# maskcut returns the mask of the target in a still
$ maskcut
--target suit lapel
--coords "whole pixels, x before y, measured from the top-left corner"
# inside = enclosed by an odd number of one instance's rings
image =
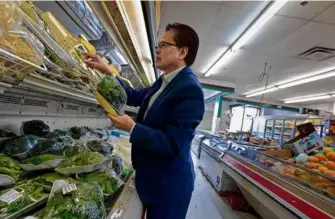
[[[146,123],[150,122],[151,117],[150,116],[150,112],[155,110],[155,108],[159,106],[164,99],[168,96],[175,86],[177,86],[181,81],[182,83],[183,79],[190,69],[189,67],[185,67],[184,69],[175,76],[165,88],[162,92],[157,98],[152,105],[149,110],[146,117]],[[146,106],[147,108],[147,103]]]
[[[149,103],[150,99],[154,93],[155,94],[158,91],[162,84],[162,77],[160,77],[151,87],[148,91],[139,110],[136,120],[138,122],[143,122],[143,118]]]

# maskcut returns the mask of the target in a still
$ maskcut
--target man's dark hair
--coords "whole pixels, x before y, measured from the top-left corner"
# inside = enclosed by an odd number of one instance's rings
[[[175,22],[176,23],[171,23],[166,26],[166,31],[173,31],[174,33],[174,42],[175,40],[177,46],[180,47],[187,47],[188,49],[188,53],[186,57],[185,56],[185,61],[188,66],[191,66],[195,61],[197,54],[197,53],[199,46],[199,39],[198,35],[194,29],[187,25]]]

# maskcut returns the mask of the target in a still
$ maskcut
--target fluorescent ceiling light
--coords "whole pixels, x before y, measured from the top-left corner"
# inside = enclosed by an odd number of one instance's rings
[[[304,78],[284,84],[277,86],[281,89],[290,87],[307,83],[315,81],[324,79],[335,76],[335,71],[331,71],[323,74],[312,76],[313,77]]]
[[[244,95],[246,95],[246,97],[257,96],[264,93],[265,90],[267,93],[275,91],[279,89],[282,89],[299,85],[311,82],[328,78],[333,77],[335,76],[335,70],[331,70],[333,71],[330,71],[316,75],[304,78],[299,78],[301,79],[291,81],[287,81],[287,83],[282,84],[278,84],[274,85],[271,87],[265,88],[265,89],[248,92]],[[272,88],[277,88],[275,89],[270,89]]]
[[[335,92],[328,92],[326,93],[321,93],[310,95],[295,97],[291,98],[283,99],[284,103],[286,101],[290,101],[302,99],[307,98],[322,96],[326,95],[335,94]]]
[[[264,90],[256,92],[252,94],[250,94],[246,96],[247,98],[260,95],[263,94],[275,91],[276,90],[278,90],[278,87],[271,87],[273,88],[268,88]]]
[[[209,69],[205,72],[205,76],[207,77],[213,74],[218,72],[218,68],[219,69],[224,65],[228,63],[231,59],[238,51],[238,50],[246,44],[248,40],[255,36],[258,31],[264,26],[266,22],[270,20],[276,13],[278,11],[286,4],[287,0],[277,0],[279,1],[274,1],[266,10],[265,8],[266,11],[257,18],[256,19],[251,25],[231,46],[228,51],[225,52],[220,58],[213,62],[213,63]]]
[[[319,100],[326,99],[334,97],[334,95],[321,95],[323,96],[318,96],[314,97],[304,98],[293,100],[291,100],[285,101],[285,104],[293,103],[304,102],[316,100]]]
[[[213,64],[214,63],[218,60],[223,53],[229,48],[227,47],[220,47],[222,48],[218,48],[216,52],[214,54],[210,59],[210,60],[207,61],[207,65],[201,70],[201,73],[204,73],[208,71]]]
[[[219,61],[220,63],[217,62],[214,66],[213,66],[206,72],[205,77],[208,77],[214,73],[218,71],[218,69],[220,69],[223,65],[228,63],[236,53],[235,51],[230,50],[228,51],[227,51],[225,55],[221,57],[220,61]]]

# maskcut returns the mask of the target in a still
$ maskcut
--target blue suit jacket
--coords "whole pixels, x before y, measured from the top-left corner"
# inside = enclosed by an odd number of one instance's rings
[[[192,194],[194,186],[194,168],[190,153],[190,146],[195,133],[196,128],[202,120],[204,112],[204,98],[201,86],[193,72],[189,67],[184,67],[167,86],[150,108],[145,119],[143,118],[151,96],[160,88],[162,81],[162,76],[150,87],[142,89],[133,89],[121,82],[127,93],[128,97],[127,104],[131,106],[140,106],[136,121],[136,125],[131,134],[130,141],[132,144],[132,162],[133,166],[136,171],[136,177],[135,182],[137,191],[142,202],[150,204],[168,203],[181,201],[182,197],[188,197]]]

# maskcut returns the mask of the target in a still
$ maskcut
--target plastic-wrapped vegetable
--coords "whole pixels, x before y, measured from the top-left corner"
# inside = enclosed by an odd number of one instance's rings
[[[82,152],[89,152],[91,151],[87,148],[77,143],[77,144],[74,145],[74,146],[66,148],[64,151],[64,155],[68,157],[69,157],[73,156]]]
[[[51,154],[45,154],[41,155],[29,158],[22,161],[20,165],[22,169],[26,170],[27,171],[35,171],[40,170],[53,169],[60,165],[65,159],[64,157],[59,156]]]
[[[71,137],[70,133],[67,131],[57,129],[52,132],[50,132],[44,137],[47,138],[54,138],[58,139],[61,138]]]
[[[44,51],[44,47],[42,43],[31,33],[21,24],[22,18],[19,13],[19,3],[14,1],[2,1],[0,4],[0,29],[2,30],[0,33],[0,47],[1,47],[21,57],[38,65],[40,65],[43,63]]]
[[[15,157],[22,160],[28,157],[31,150],[35,148],[39,144],[41,139],[35,136],[29,135],[27,136],[19,136],[5,140],[5,142],[3,142],[3,152],[7,155]]]
[[[77,188],[69,194],[62,194],[62,188],[70,183],[64,180],[57,180],[54,184],[46,207],[44,211],[43,219],[83,219],[105,219],[106,215],[106,211],[103,200],[103,194],[99,185],[97,184],[79,183],[75,183]]]
[[[115,77],[107,76],[106,77],[102,79],[100,83],[97,86],[97,90],[100,95],[109,103],[116,112],[116,113],[120,115],[124,114],[124,111],[127,100],[127,95],[125,91],[121,85],[117,80]],[[100,102],[98,98],[98,100],[101,105],[101,100]],[[105,107],[104,104],[103,107]]]
[[[72,137],[73,138],[79,140],[77,139],[81,139],[79,138],[84,135],[89,131],[91,130],[87,127],[83,126],[81,127],[75,126],[71,128],[70,127],[69,131]]]
[[[0,154],[0,174],[2,174],[7,175],[11,177],[16,181],[19,177],[21,173],[21,169],[17,161],[3,154]]]
[[[0,129],[0,138],[8,138],[15,137],[18,136],[14,133],[6,130]]]
[[[112,167],[115,171],[117,174],[121,174],[121,173],[123,169],[123,161],[121,157],[117,155],[112,155]]]
[[[0,191],[0,218],[5,218],[13,216],[15,213],[15,218],[18,218],[20,213],[26,210],[24,209],[35,203],[47,198],[49,193],[45,193],[43,187],[37,183],[28,182],[14,187],[6,190]],[[12,198],[6,198],[10,196]]]
[[[85,173],[81,174],[78,176],[79,180],[88,183],[95,183],[99,184],[102,189],[103,194],[108,197],[113,195],[123,183],[123,182],[117,174],[113,171],[109,170],[104,170],[106,171],[97,171],[90,173]]]
[[[30,120],[32,121],[27,121],[22,123],[21,129],[24,134],[27,135],[33,135],[37,136],[42,137],[46,136],[49,132],[50,130],[49,126],[44,123],[43,121],[39,120]]]
[[[105,158],[102,154],[95,152],[82,152],[80,153],[75,155],[66,160],[59,166],[55,170],[60,173],[64,175],[78,174],[81,173],[92,172],[101,168],[102,165],[105,160]]]
[[[68,139],[66,138],[64,139],[46,139],[40,140],[40,143],[30,150],[30,156],[36,156],[44,154],[64,155],[64,152],[66,148],[71,147],[73,143],[72,139]]]
[[[108,156],[112,154],[113,150],[113,146],[108,142],[105,140],[88,140],[86,143],[86,147],[93,152],[98,152],[104,155],[104,156]]]
[[[31,181],[34,182],[39,183],[50,188],[50,190],[52,186],[55,181],[63,178],[65,176],[58,174],[60,173],[53,172],[51,173],[46,173],[32,179]]]

